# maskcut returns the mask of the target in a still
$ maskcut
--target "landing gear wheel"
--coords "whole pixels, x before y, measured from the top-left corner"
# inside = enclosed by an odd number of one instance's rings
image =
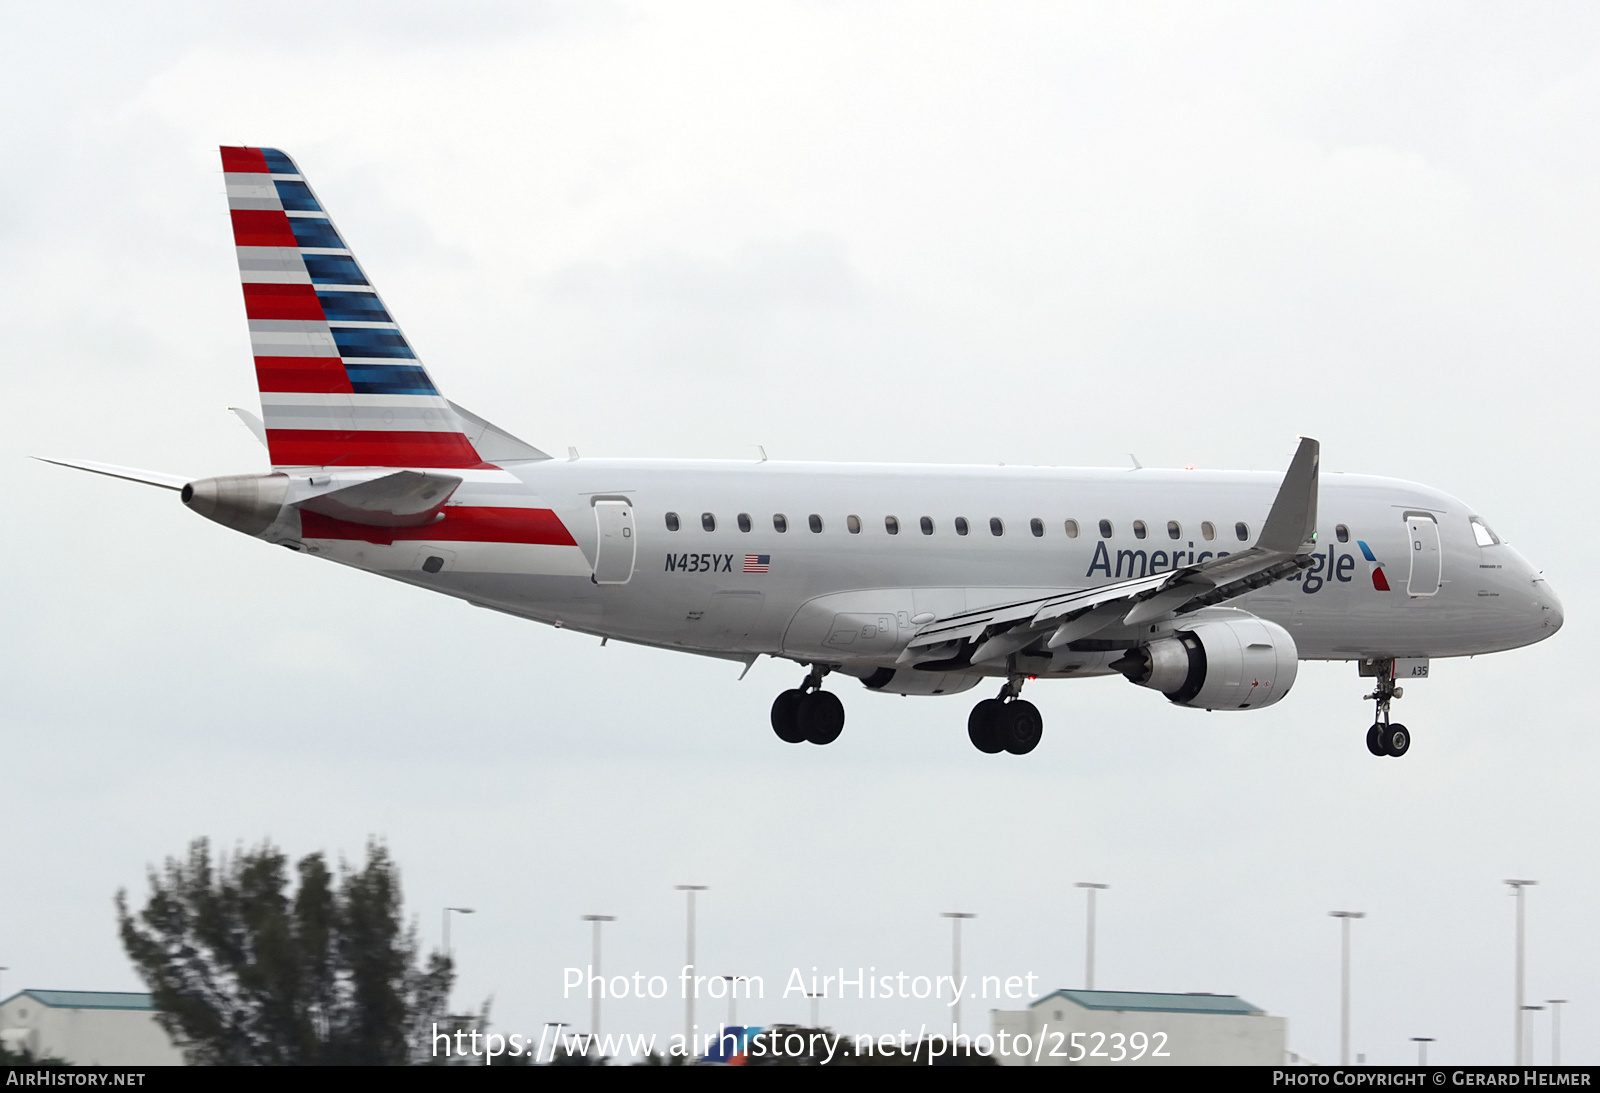
[[[976,748],[986,754],[995,754],[1005,749],[995,730],[997,716],[1005,711],[1005,705],[997,699],[986,699],[977,703],[970,713],[968,726],[969,738]]]
[[[1385,749],[1385,754],[1394,757],[1403,756],[1409,749],[1411,739],[1408,728],[1401,724],[1391,724],[1384,733],[1382,742]]]
[[[842,703],[837,696],[831,692],[817,690],[803,695],[798,705],[797,724],[805,740],[818,745],[824,745],[832,742],[841,734],[845,720],[845,713]]]
[[[784,742],[793,744],[804,742],[805,737],[798,720],[798,712],[804,693],[796,688],[781,692],[773,704],[771,712],[771,723],[775,733]]]
[[[1384,727],[1380,724],[1375,724],[1367,731],[1366,742],[1369,752],[1375,756],[1385,756],[1389,754],[1383,742]]]
[[[1042,717],[1033,703],[1018,699],[1004,705],[991,721],[996,735],[1006,751],[1015,755],[1027,754],[1036,747],[1042,738]]]

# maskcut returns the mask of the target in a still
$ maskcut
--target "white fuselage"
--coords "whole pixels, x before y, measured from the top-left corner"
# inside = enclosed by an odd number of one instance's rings
[[[1280,474],[1241,472],[576,459],[520,463],[498,470],[467,470],[439,528],[457,507],[548,509],[572,537],[570,543],[474,542],[419,528],[393,543],[304,537],[305,550],[511,614],[610,638],[741,659],[762,653],[831,666],[858,676],[895,665],[921,625],[952,613],[1096,585],[1197,562],[1253,544],[1282,479]],[[1524,646],[1553,634],[1563,621],[1559,601],[1538,572],[1508,545],[1480,545],[1463,502],[1423,485],[1364,475],[1322,475],[1316,560],[1308,571],[1205,611],[1251,613],[1286,627],[1303,659],[1461,656]],[[1054,651],[1035,650],[1020,668],[1039,676],[1101,674],[1112,659],[1154,630],[1119,627]],[[1437,554],[1416,544],[1408,517],[1437,524]],[[262,537],[294,544],[294,531],[279,525]]]

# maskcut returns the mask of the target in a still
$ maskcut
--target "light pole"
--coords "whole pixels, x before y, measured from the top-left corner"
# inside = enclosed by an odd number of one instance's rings
[[[1524,957],[1524,889],[1529,886],[1536,885],[1538,881],[1522,879],[1508,879],[1503,882],[1512,888],[1516,898],[1515,1003],[1515,1063],[1519,1066],[1523,1061]]]
[[[940,916],[952,920],[953,969],[952,974],[952,987],[955,994],[951,1050],[954,1051],[954,1035],[959,1031],[960,1015],[960,1002],[961,962],[960,929],[962,920],[976,917],[975,913],[957,912],[942,912]]]
[[[563,1021],[547,1021],[544,1026],[548,1029],[553,1027],[555,1031],[554,1038],[554,1042],[551,1047],[550,1063],[554,1063],[556,1058],[556,1052],[561,1045],[561,1036],[560,1029],[563,1027],[568,1027],[568,1023]],[[540,1060],[536,1057],[536,1063]]]
[[[9,967],[4,966],[0,966],[0,973],[10,970]],[[3,994],[0,994],[0,999],[4,998]]]
[[[685,892],[687,896],[687,930],[686,971],[689,979],[683,980],[686,1005],[685,1030],[685,1050],[693,1057],[694,997],[697,992],[697,986],[693,981],[693,972],[695,964],[695,892],[709,890],[707,885],[676,885],[676,890]]]
[[[1335,911],[1328,914],[1341,920],[1342,934],[1341,963],[1341,1024],[1340,1061],[1341,1065],[1348,1065],[1349,1053],[1349,981],[1350,934],[1349,927],[1351,919],[1365,918],[1366,912]]]
[[[1527,1023],[1527,1042],[1526,1060],[1529,1065],[1533,1065],[1536,1059],[1536,1051],[1533,1044],[1535,1031],[1533,1019],[1530,1017]],[[1538,1005],[1526,1005],[1522,1007],[1523,1011],[1531,1014],[1541,1011],[1546,1007]]]
[[[450,939],[450,917],[451,913],[466,914],[475,914],[475,909],[460,907],[444,907],[442,918],[442,936],[444,955],[448,958],[452,958],[452,951]]]
[[[808,992],[804,995],[810,1000],[810,1027],[813,1029],[820,1029],[819,1001],[822,996],[822,993],[812,992]]]
[[[1546,999],[1546,1004],[1550,1006],[1552,1013],[1552,1053],[1551,1066],[1559,1065],[1560,1043],[1560,1006],[1565,1004],[1570,1000],[1564,999]]]
[[[581,920],[592,923],[592,963],[591,976],[601,976],[601,993],[594,993],[591,985],[591,1034],[597,1041],[600,1035],[600,1004],[604,989],[604,981],[601,971],[601,923],[615,921],[615,916],[591,914],[580,916]]]
[[[747,981],[747,977],[735,975],[723,975],[718,978],[725,980],[728,984],[729,1012],[728,1027],[737,1027],[736,1006],[737,983]]]
[[[1077,882],[1076,887],[1087,891],[1086,948],[1086,990],[1094,990],[1095,921],[1095,892],[1109,888],[1108,884],[1088,882]]]
[[[1411,1040],[1418,1043],[1419,1047],[1419,1059],[1418,1066],[1427,1066],[1427,1044],[1432,1042],[1436,1039],[1432,1037],[1412,1037]]]

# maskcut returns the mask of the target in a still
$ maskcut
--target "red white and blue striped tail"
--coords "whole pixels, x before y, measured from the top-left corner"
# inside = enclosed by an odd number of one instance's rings
[[[480,448],[505,448],[506,435],[479,419],[461,414],[442,396],[293,160],[275,148],[221,147],[221,153],[271,462],[274,466],[466,468],[492,466]],[[513,440],[523,449],[522,458],[545,458],[545,454]]]

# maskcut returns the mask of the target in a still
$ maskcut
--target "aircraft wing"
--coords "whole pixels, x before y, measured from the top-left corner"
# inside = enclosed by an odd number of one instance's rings
[[[1217,604],[1292,575],[1311,565],[1317,517],[1319,443],[1312,438],[1302,438],[1254,547],[1194,565],[1124,581],[955,614],[927,623],[912,639],[900,660],[908,664],[939,658],[936,648],[952,643],[978,642],[969,663],[1001,660],[1040,640],[1050,630],[1046,646],[1055,649],[1114,624],[1136,625],[1179,612]],[[961,646],[953,646],[948,655],[955,656]]]

